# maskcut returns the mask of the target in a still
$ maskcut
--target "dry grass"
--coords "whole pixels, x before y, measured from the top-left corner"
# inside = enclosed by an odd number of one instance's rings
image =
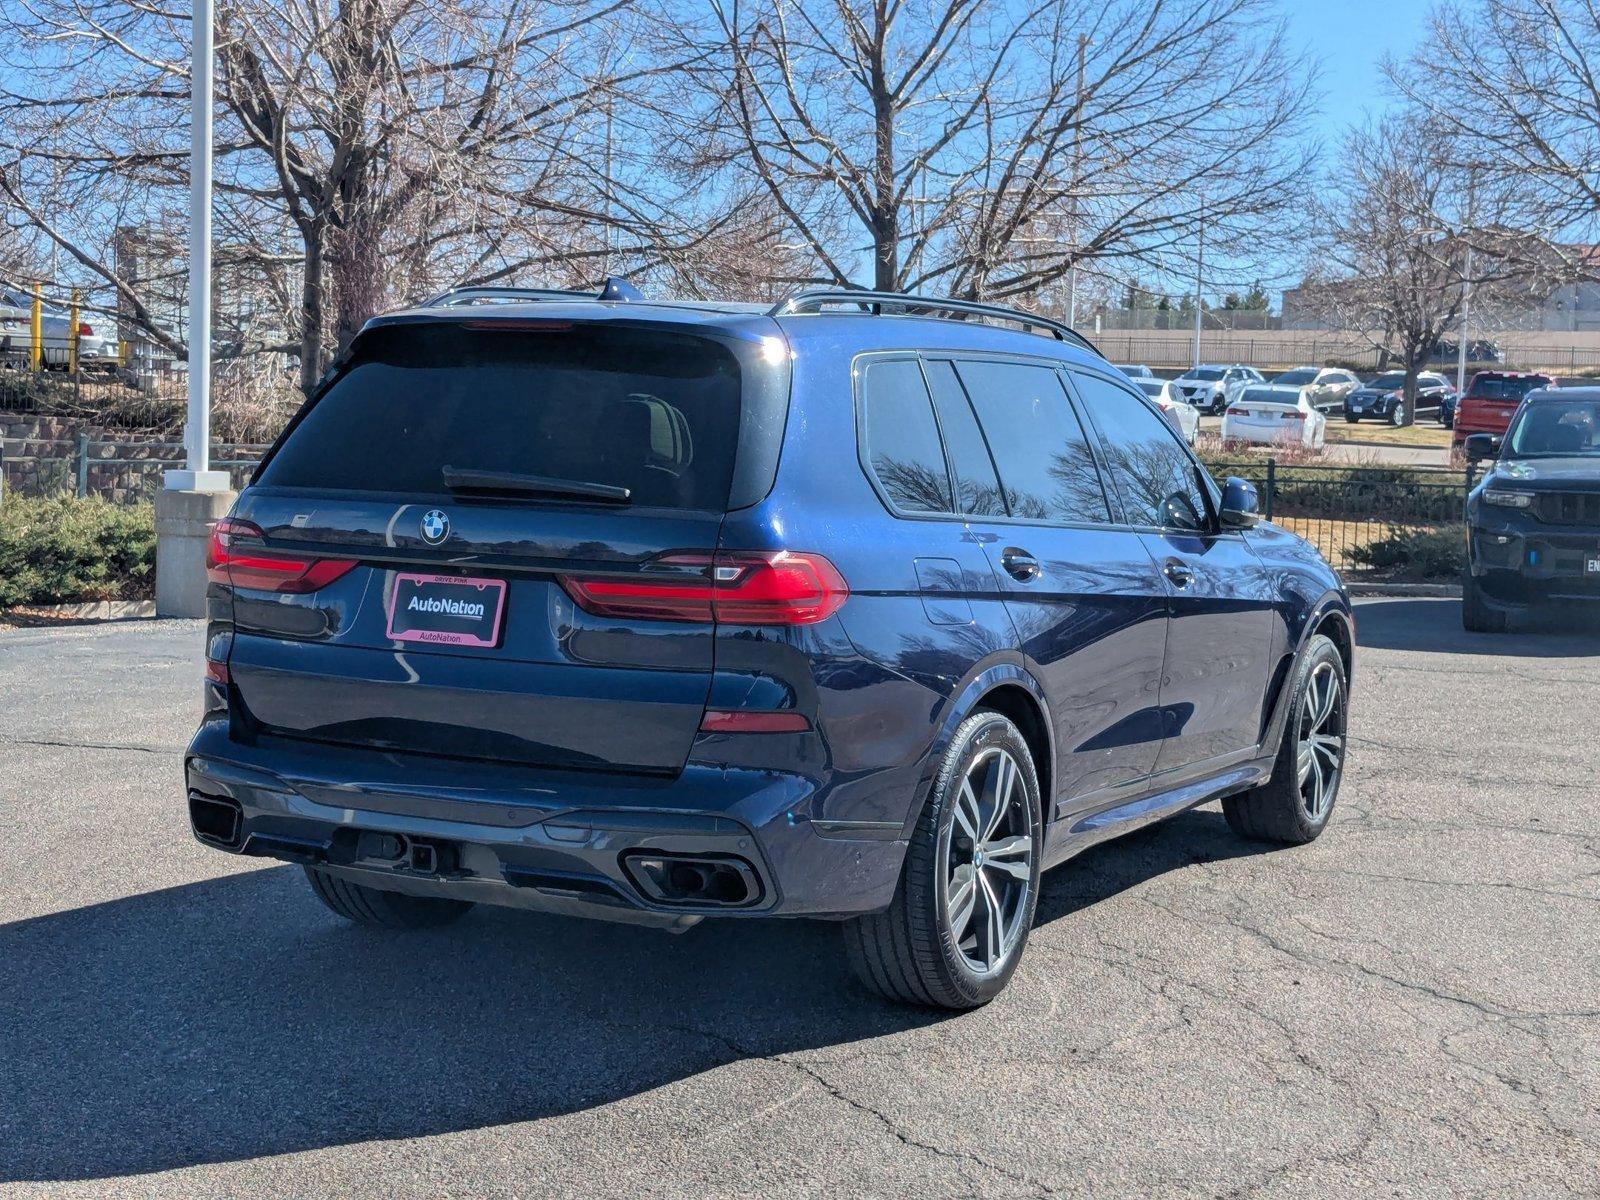
[[[1409,427],[1395,427],[1385,422],[1364,420],[1358,424],[1349,424],[1342,416],[1335,414],[1329,417],[1326,429],[1326,440],[1330,443],[1349,443],[1354,442],[1431,449],[1450,449],[1452,431],[1439,425],[1430,418]]]

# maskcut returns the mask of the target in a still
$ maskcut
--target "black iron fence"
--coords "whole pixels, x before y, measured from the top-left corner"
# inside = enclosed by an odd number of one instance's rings
[[[1246,458],[1234,460],[1210,460],[1207,465],[1219,482],[1230,475],[1246,479],[1258,487],[1263,515],[1309,540],[1338,570],[1355,573],[1379,569],[1396,556],[1388,552],[1399,539],[1412,544],[1432,534],[1441,547],[1461,543],[1465,500],[1474,483],[1475,467],[1361,466],[1285,463],[1273,458]]]

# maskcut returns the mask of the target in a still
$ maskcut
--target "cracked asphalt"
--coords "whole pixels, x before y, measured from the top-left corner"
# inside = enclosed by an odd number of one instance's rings
[[[167,621],[0,633],[0,1195],[33,1196],[732,1196],[1600,1196],[1600,635],[1569,627],[1491,637],[1462,634],[1454,601],[1381,600],[1362,604],[1350,768],[1329,831],[1311,847],[1269,850],[1234,839],[1214,804],[1092,852],[1048,875],[1028,955],[1007,994],[983,1011],[950,1018],[882,1005],[855,988],[827,925],[707,923],[683,936],[481,909],[451,931],[383,936],[344,926],[314,900],[295,868],[234,860],[192,842],[181,805],[180,754],[197,709],[199,626]]]

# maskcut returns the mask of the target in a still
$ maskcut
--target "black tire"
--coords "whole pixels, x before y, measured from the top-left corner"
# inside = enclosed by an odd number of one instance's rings
[[[1508,613],[1491,607],[1485,601],[1481,585],[1472,575],[1466,574],[1463,579],[1462,619],[1464,629],[1469,632],[1486,633],[1505,633],[1508,627]]]
[[[956,731],[913,834],[896,892],[888,910],[851,919],[842,927],[846,951],[854,971],[866,986],[890,1000],[921,1006],[964,1011],[987,1003],[1004,989],[1024,951],[1037,903],[1042,845],[1041,805],[1037,774],[1027,743],[1015,725],[1000,713],[983,710],[966,719]],[[970,768],[995,749],[1006,751],[1020,769],[1008,817],[1025,824],[1030,838],[1029,879],[1008,924],[1013,938],[1002,960],[986,973],[977,972],[953,935],[945,901],[946,877],[954,840],[960,791]]]
[[[1230,827],[1240,837],[1284,844],[1304,844],[1316,839],[1326,827],[1337,798],[1347,748],[1348,690],[1348,668],[1333,641],[1320,634],[1312,637],[1292,679],[1291,706],[1271,779],[1253,790],[1222,799],[1223,812]],[[1316,813],[1309,811],[1300,776],[1299,755],[1302,736],[1306,731],[1305,707],[1310,686],[1330,666],[1338,687],[1335,710],[1337,763],[1330,790]]]
[[[1345,417],[1346,422],[1352,424],[1356,424],[1360,422],[1361,418],[1357,415],[1346,412]]]
[[[473,906],[473,902],[436,897],[421,897],[377,889],[353,882],[312,866],[305,866],[304,870],[313,891],[328,908],[338,915],[363,926],[388,929],[418,929],[446,925],[464,916]]]

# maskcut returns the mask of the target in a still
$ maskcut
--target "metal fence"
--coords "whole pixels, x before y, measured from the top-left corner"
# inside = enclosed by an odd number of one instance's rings
[[[1372,569],[1370,547],[1403,534],[1434,532],[1446,538],[1462,536],[1465,500],[1474,483],[1475,467],[1463,470],[1452,467],[1307,465],[1281,462],[1271,457],[1208,462],[1208,467],[1219,481],[1230,475],[1247,479],[1258,487],[1263,515],[1309,540],[1340,571],[1358,573]]]
[[[184,466],[185,452],[182,443],[125,438],[109,438],[80,434],[73,438],[0,438],[0,503],[8,496],[45,496],[66,493],[82,498],[93,495],[118,503],[149,501],[162,486],[162,471]],[[263,445],[222,443],[213,445],[212,469],[228,471],[235,489],[243,487],[267,447]]]

